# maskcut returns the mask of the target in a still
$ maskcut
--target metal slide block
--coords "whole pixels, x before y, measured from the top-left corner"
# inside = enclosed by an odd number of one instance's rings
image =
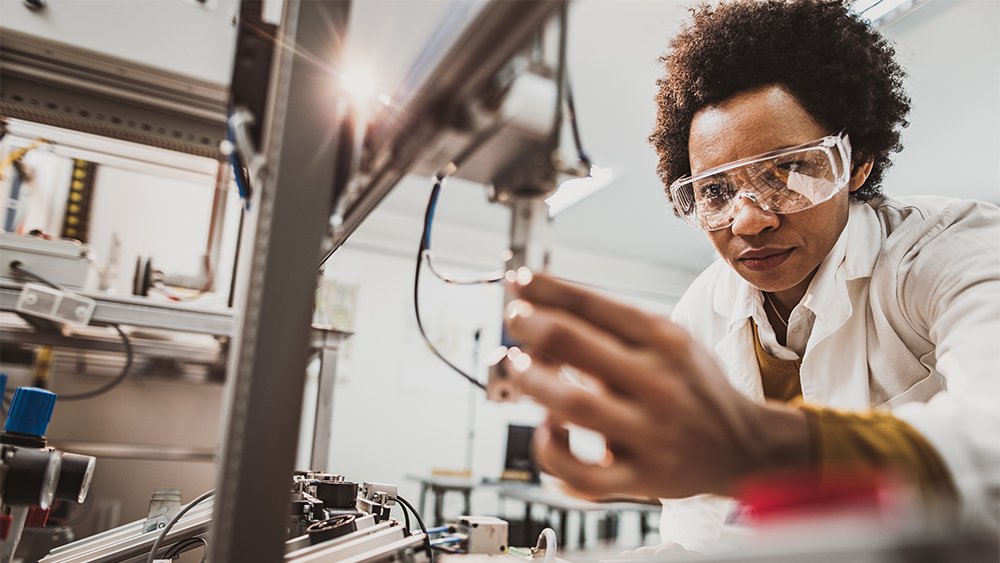
[[[506,552],[508,544],[508,522],[499,518],[487,516],[461,516],[458,521],[458,534],[465,537],[463,549],[466,553],[477,553],[498,555]]]
[[[87,326],[90,321],[96,306],[95,300],[76,294],[55,289],[44,285],[32,283],[25,283],[20,293],[14,310],[20,313],[43,318],[58,322],[79,326]]]

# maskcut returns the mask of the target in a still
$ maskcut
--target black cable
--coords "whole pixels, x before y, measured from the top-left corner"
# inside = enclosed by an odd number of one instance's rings
[[[427,335],[422,323],[419,307],[419,280],[423,262],[424,252],[430,249],[430,230],[439,193],[444,181],[445,177],[439,174],[436,178],[425,214],[423,232],[418,252],[414,283],[414,309],[418,328],[423,338],[433,353],[446,364],[471,383],[486,391],[486,386],[445,358],[433,344]]]
[[[230,281],[229,293],[227,302],[227,306],[232,308],[234,303],[237,275],[239,268],[239,257],[240,257],[246,211],[242,206],[240,211],[234,255],[232,273]]]
[[[569,78],[567,59],[568,23],[568,6],[564,4],[560,10],[559,65],[557,71],[557,98],[559,105],[558,117],[562,116],[561,106],[564,100],[567,108],[567,116],[569,120],[573,137],[579,160],[583,163],[589,172],[591,165],[590,159],[583,150],[578,127],[573,96]],[[561,119],[557,118],[553,135],[556,140],[561,132]]]
[[[51,281],[44,277],[25,268],[23,263],[19,260],[14,260],[9,264],[9,268],[25,276],[33,279],[59,291],[71,292],[66,288],[56,283]]]
[[[458,285],[473,285],[494,283],[498,283],[504,281],[504,275],[501,273],[485,277],[479,277],[467,279],[458,279],[442,273],[438,272],[434,265],[434,260],[433,253],[428,249],[423,251],[423,256],[426,261],[429,270],[438,278],[446,283]]]
[[[567,113],[570,124],[576,150],[577,150],[579,160],[583,162],[589,173],[591,167],[591,163],[590,159],[583,150],[576,115],[571,86],[567,74],[566,83],[566,91]]]
[[[104,386],[80,394],[58,394],[58,401],[73,401],[90,399],[104,394],[121,384],[128,376],[134,360],[134,354],[130,339],[117,323],[109,323],[120,335],[126,354],[126,363],[119,375]],[[45,278],[40,275],[25,268],[20,260],[15,260],[10,263],[9,268],[27,277],[34,279],[55,289],[71,293],[68,289]]]
[[[407,536],[411,535],[411,526],[408,512],[405,505],[400,503],[399,505],[404,517],[405,524],[406,530],[406,534]]]
[[[193,547],[196,544],[200,544],[207,553],[207,542],[204,538],[198,537],[192,537],[180,541],[176,543],[169,549],[167,551],[164,556],[165,559],[172,559],[177,556]],[[206,557],[204,553],[201,560],[204,561]]]
[[[215,491],[214,489],[204,493],[192,501],[178,512],[169,522],[165,527],[161,529],[150,550],[146,563],[152,563],[164,540],[176,523],[189,511],[201,502],[213,495]]]
[[[401,496],[397,495],[396,500],[411,511],[416,519],[421,530],[424,534],[424,542],[425,548],[431,563],[434,563],[434,558],[429,536],[427,529],[419,513],[412,505]]]
[[[58,400],[63,401],[73,401],[90,399],[105,394],[125,381],[129,374],[134,360],[134,355],[130,339],[117,323],[109,324],[119,333],[126,353],[126,362],[119,375],[114,379],[105,385],[96,389],[82,393],[66,395],[62,394],[58,395]]]
[[[568,16],[568,3],[563,3],[559,12],[560,31],[558,51],[558,66],[556,70],[556,83],[557,89],[556,108],[551,139],[554,147],[558,147],[562,126],[562,105],[565,99],[567,64]]]

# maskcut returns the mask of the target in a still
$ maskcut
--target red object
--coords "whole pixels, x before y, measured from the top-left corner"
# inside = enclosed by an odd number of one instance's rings
[[[12,525],[12,515],[2,515],[0,518],[0,541],[7,541]]]
[[[29,508],[25,523],[25,527],[41,527],[45,526],[50,510],[47,508],[43,509],[37,506]]]
[[[748,479],[739,485],[735,496],[751,508],[757,520],[762,521],[802,511],[821,512],[846,508],[879,510],[888,491],[892,489],[892,480],[884,473],[863,469],[846,469],[836,472],[798,471],[764,475]]]

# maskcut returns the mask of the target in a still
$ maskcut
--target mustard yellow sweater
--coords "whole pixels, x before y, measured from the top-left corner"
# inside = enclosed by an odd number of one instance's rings
[[[803,404],[799,372],[801,361],[780,360],[768,354],[761,345],[756,325],[752,321],[756,353],[761,375],[764,395],[769,399],[796,404],[806,413],[810,427],[812,464],[822,472],[839,470],[845,467],[858,466],[891,470],[918,483],[927,503],[936,507],[942,502],[951,503],[957,496],[952,477],[936,450],[912,426],[888,413],[871,410],[859,414]]]

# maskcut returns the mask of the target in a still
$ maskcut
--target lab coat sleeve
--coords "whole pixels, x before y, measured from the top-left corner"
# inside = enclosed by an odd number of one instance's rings
[[[711,495],[698,495],[681,499],[661,499],[663,506],[659,525],[660,541],[677,543],[687,550],[702,553],[710,552],[719,544],[728,512],[733,501],[726,497]]]
[[[899,263],[896,299],[911,326],[928,336],[934,345],[933,357],[921,360],[946,379],[947,387],[925,403],[913,402],[895,406],[893,413],[921,433],[937,450],[950,470],[960,497],[963,522],[974,529],[996,531],[1000,526],[1000,209],[980,204],[969,204],[963,207],[950,208],[931,218],[932,225]]]

